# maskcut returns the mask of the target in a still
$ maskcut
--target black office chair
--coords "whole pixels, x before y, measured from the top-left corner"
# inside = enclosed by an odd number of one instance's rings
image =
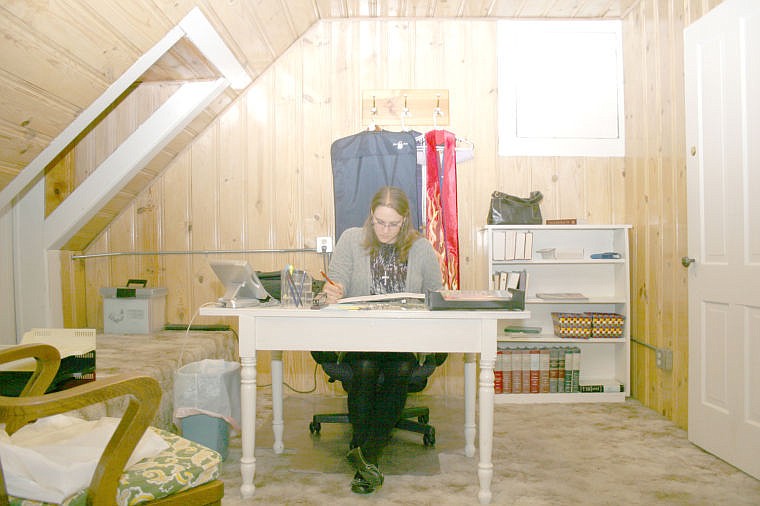
[[[435,428],[429,424],[429,408],[421,406],[419,407],[405,407],[395,428],[422,434],[424,446],[435,446]],[[329,382],[341,381],[344,390],[349,390],[352,377],[352,368],[347,362],[337,362],[337,353],[312,351],[311,355],[327,374]],[[447,357],[447,353],[436,353],[428,356],[423,365],[418,365],[413,372],[409,385],[409,393],[421,392],[427,384],[428,377],[432,374],[437,367],[443,364]],[[315,414],[309,425],[309,430],[312,435],[320,433],[322,423],[350,423],[348,413],[328,413],[326,414]],[[379,381],[382,382],[382,375]]]

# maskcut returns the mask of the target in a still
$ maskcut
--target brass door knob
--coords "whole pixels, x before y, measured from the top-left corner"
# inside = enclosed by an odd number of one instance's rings
[[[691,264],[695,262],[695,259],[693,258],[687,257],[685,256],[681,258],[681,262],[683,266],[688,268]]]

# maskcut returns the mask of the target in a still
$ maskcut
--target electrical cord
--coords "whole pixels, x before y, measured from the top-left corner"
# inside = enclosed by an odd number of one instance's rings
[[[195,313],[188,324],[185,333],[186,340],[184,342],[180,353],[179,364],[181,365],[181,361],[184,350],[185,344],[189,339],[189,335],[193,322],[199,314],[201,308],[211,306],[216,306],[217,302],[208,302],[201,305]],[[283,381],[283,385],[293,392],[301,394],[308,394],[316,391],[316,379],[318,364],[315,364],[313,375],[313,386],[308,390],[303,391],[299,390]],[[239,335],[231,326],[230,329],[233,333],[237,341],[239,342]],[[257,385],[257,388],[266,388],[271,387],[271,383],[264,385]]]
[[[313,374],[313,386],[308,390],[302,391],[295,388],[283,381],[283,385],[292,391],[296,393],[302,394],[306,394],[313,393],[316,389],[316,379],[318,364],[315,363]],[[272,386],[272,383],[264,385],[257,385],[257,388],[267,388]]]

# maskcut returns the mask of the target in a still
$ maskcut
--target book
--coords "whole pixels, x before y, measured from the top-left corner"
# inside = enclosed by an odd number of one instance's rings
[[[550,364],[551,350],[548,348],[540,348],[539,369],[539,393],[550,393]]]
[[[511,349],[504,349],[502,359],[503,382],[503,393],[512,393],[512,354],[513,354]]]
[[[522,360],[521,371],[520,370],[521,376],[522,393],[530,393],[531,383],[531,356],[530,349],[524,349],[521,356]]]
[[[519,260],[525,259],[525,254],[524,256],[525,248],[525,242],[526,232],[517,232],[515,236],[514,259]]]
[[[504,250],[505,254],[504,256],[504,260],[515,260],[515,254],[516,230],[505,230],[505,246]]]
[[[557,354],[558,352],[557,367],[557,392],[561,393],[565,392],[565,348],[559,348]]]
[[[533,256],[533,232],[525,232],[525,242],[523,259],[528,260],[532,260]]]
[[[573,355],[573,348],[566,348],[564,355],[564,392],[569,393],[573,392],[572,386],[573,376],[573,368],[574,364]]]
[[[503,381],[504,363],[504,354],[505,350],[499,349],[497,351],[497,355],[494,370],[494,393],[497,394],[503,393],[504,385]]]
[[[572,355],[573,355],[572,375],[571,386],[571,392],[579,392],[579,377],[581,361],[581,352],[579,348],[575,347],[574,346]]]
[[[368,302],[387,302],[404,300],[409,299],[425,300],[425,295],[421,293],[405,292],[401,292],[395,293],[373,295],[369,295],[343,298],[337,300],[337,304],[348,304]]]
[[[601,383],[593,383],[579,382],[579,392],[586,393],[598,393],[625,392],[624,385],[615,382]]]
[[[507,290],[512,289],[518,289],[519,284],[521,275],[521,272],[512,271],[507,273],[506,288]]]
[[[541,293],[536,293],[536,297],[543,300],[561,301],[576,300],[588,300],[588,297],[581,293],[575,292],[556,292],[552,293],[545,292]]]
[[[540,334],[542,330],[542,327],[524,326],[508,326],[503,329],[506,334]]]
[[[573,225],[577,224],[577,219],[575,218],[564,218],[560,219],[546,219],[545,222],[546,225]]]
[[[492,257],[494,261],[505,261],[506,232],[502,230],[494,230],[492,236],[493,240],[492,251]]]
[[[552,348],[550,354],[549,386],[549,393],[558,393],[558,383],[559,373],[558,369],[559,365],[559,356],[560,350],[557,348]]]
[[[540,393],[540,349],[534,348],[529,351],[530,362],[529,369],[529,393]]]

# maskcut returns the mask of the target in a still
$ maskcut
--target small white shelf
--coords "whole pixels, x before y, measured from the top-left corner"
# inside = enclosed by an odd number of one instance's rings
[[[496,394],[496,403],[564,403],[587,402],[622,402],[630,393],[630,334],[629,225],[491,225],[481,229],[480,245],[487,260],[487,273],[482,276],[489,289],[494,273],[523,270],[527,273],[526,307],[531,313],[531,318],[523,322],[526,327],[540,327],[541,334],[528,333],[516,334],[502,332],[503,328],[511,325],[508,321],[500,322],[498,341],[500,346],[514,349],[530,347],[578,347],[581,352],[580,377],[606,378],[601,384],[619,383],[623,385],[625,392],[535,393],[510,393]],[[552,312],[609,312],[621,314],[625,317],[623,336],[618,338],[561,338],[553,334]],[[503,260],[494,258],[495,251],[500,255],[510,248],[508,238],[506,247],[494,247],[494,238],[510,237],[511,233],[530,233],[532,246],[528,259]],[[552,248],[561,251],[583,251],[583,258],[538,258],[537,250]],[[554,300],[538,299],[535,293],[582,293],[587,299]],[[620,259],[590,259],[592,253],[619,252]]]

